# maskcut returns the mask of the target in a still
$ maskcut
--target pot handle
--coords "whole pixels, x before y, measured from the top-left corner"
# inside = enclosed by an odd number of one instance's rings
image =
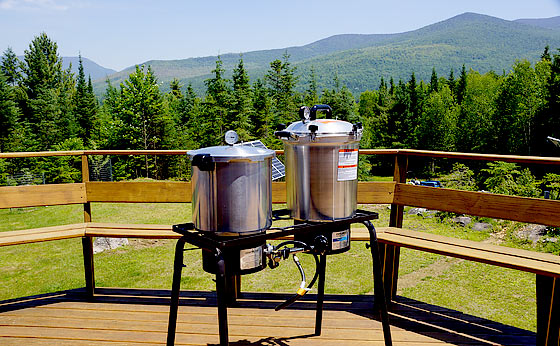
[[[289,131],[275,131],[274,134],[276,137],[281,138],[290,138],[292,135],[293,134]]]
[[[324,111],[327,119],[332,119],[332,110],[330,106],[325,104],[321,104],[323,105],[314,105],[310,110],[310,120],[316,120],[316,112],[319,111]]]
[[[199,167],[197,168],[201,171],[213,171],[215,167],[215,163],[214,163],[211,155],[209,154],[198,154],[193,156],[192,162],[192,166]]]

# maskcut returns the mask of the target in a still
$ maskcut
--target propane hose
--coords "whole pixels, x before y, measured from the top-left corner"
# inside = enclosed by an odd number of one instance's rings
[[[300,286],[295,295],[290,298],[276,307],[275,311],[285,308],[289,306],[298,300],[302,297],[309,291],[316,281],[318,277],[319,258],[316,253],[312,253],[315,261],[315,272],[313,277],[309,284],[306,287],[306,276],[303,268],[300,262],[298,257],[293,253],[292,256],[294,262],[298,268],[301,276],[301,281]],[[314,249],[307,244],[299,241],[288,240],[288,241],[283,242],[275,248],[278,249],[282,247],[285,247],[290,244],[303,247],[306,251],[311,251]]]

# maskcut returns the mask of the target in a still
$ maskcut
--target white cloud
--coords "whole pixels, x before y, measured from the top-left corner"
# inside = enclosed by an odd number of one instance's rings
[[[40,9],[41,10],[48,10],[63,11],[67,10],[71,7],[72,1],[64,0],[4,0],[0,0],[0,9],[7,10],[19,9],[30,10]]]

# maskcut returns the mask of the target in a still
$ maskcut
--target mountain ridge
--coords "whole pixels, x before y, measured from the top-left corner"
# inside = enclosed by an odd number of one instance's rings
[[[560,47],[560,29],[542,27],[542,23],[537,20],[530,23],[506,20],[490,16],[468,12],[411,31],[389,34],[341,34],[332,36],[301,46],[237,53],[221,54],[224,68],[230,76],[241,55],[252,81],[265,75],[271,61],[278,59],[286,52],[290,55],[290,62],[297,67],[300,78],[300,90],[313,65],[319,81],[324,87],[330,87],[334,75],[338,75],[341,84],[349,85],[352,91],[361,91],[378,87],[380,78],[408,79],[413,71],[419,79],[428,79],[433,66],[441,74],[447,74],[453,68],[457,73],[463,64],[482,73],[492,70],[500,72],[510,68],[516,59],[527,59],[533,62],[538,58],[547,44],[553,47]],[[177,77],[184,85],[192,83],[199,94],[204,91],[204,79],[210,78],[210,72],[215,66],[216,56],[173,60],[152,60],[142,63],[151,67],[165,90],[172,79]],[[131,67],[108,76],[114,86],[123,81],[135,67]],[[95,86],[99,93],[104,86],[97,82]]]
[[[554,16],[556,17],[544,18],[532,18],[518,19],[514,21],[517,22],[525,24],[544,28],[555,29],[560,29],[560,16]]]

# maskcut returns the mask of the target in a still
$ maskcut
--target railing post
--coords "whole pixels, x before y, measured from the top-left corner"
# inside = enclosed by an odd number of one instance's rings
[[[86,293],[88,297],[92,298],[94,294],[95,286],[94,266],[93,247],[93,243],[92,238],[88,236],[84,236],[82,239],[82,244],[84,264],[84,269],[86,289]],[[82,182],[85,183],[89,182],[89,169],[88,158],[86,154],[81,154]],[[83,204],[84,214],[84,222],[86,223],[91,222],[91,206],[90,202],[86,200],[87,201]],[[86,195],[87,197],[87,190]]]
[[[400,247],[392,245],[380,244],[380,254],[382,261],[383,280],[385,291],[385,296],[388,303],[396,296],[400,253]],[[398,154],[395,156],[394,173],[393,181],[396,183],[406,183],[406,174],[408,167],[408,155]],[[389,225],[391,227],[397,227],[401,228],[403,223],[404,206],[392,204],[391,209]]]
[[[558,346],[560,342],[560,283],[558,278],[541,275],[536,274],[536,281],[537,315],[537,346]]]

